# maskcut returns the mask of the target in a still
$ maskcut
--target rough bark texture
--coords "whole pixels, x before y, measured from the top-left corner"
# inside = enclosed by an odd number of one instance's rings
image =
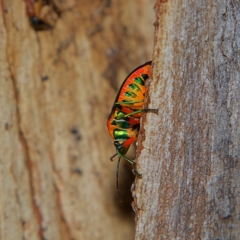
[[[60,8],[55,16],[55,24],[52,30],[37,32],[31,28],[26,13],[26,5],[24,0],[0,0],[0,148],[0,240],[48,240],[133,239],[134,233],[134,215],[124,210],[116,196],[115,183],[115,163],[110,163],[109,158],[115,151],[111,140],[106,131],[106,120],[110,111],[117,88],[129,71],[151,58],[153,42],[153,22],[154,18],[153,1],[147,2],[143,0],[125,1],[103,1],[99,0],[89,1],[84,0],[80,1],[55,1],[56,6]]]
[[[137,171],[142,174],[142,179],[137,179],[134,194],[134,206],[137,213],[136,239],[182,239],[235,240],[240,239],[240,167],[239,163],[240,157],[240,10],[239,1],[230,1],[221,0],[215,1],[203,0],[163,1],[159,0],[156,5],[157,18],[155,36],[153,79],[150,85],[146,108],[159,108],[159,115],[148,113],[142,119],[143,127],[140,134],[138,152]]]

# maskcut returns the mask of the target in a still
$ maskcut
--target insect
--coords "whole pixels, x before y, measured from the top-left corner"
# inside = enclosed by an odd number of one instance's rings
[[[45,20],[41,19],[40,14],[41,9],[44,4],[48,3],[48,1],[40,0],[35,3],[35,0],[25,0],[26,4],[27,14],[29,18],[30,23],[33,28],[38,31],[41,30],[47,30],[51,28],[53,27],[48,23]]]
[[[40,18],[39,15],[42,3],[42,0],[40,0],[37,8],[35,8],[35,1],[33,0],[25,0],[26,4],[27,14],[28,15],[31,26],[36,30],[46,30],[50,28],[51,28],[51,26]]]
[[[114,142],[116,149],[116,153],[109,159],[112,161],[114,157],[118,155],[118,160],[116,172],[116,186],[118,195],[121,201],[119,193],[118,186],[118,174],[119,166],[121,158],[123,158],[129,162],[129,163],[134,164],[135,162],[127,157],[126,158],[126,154],[128,150],[132,143],[136,141],[139,130],[140,124],[140,119],[143,113],[143,112],[150,111],[157,112],[157,109],[143,109],[144,99],[146,90],[146,86],[145,84],[150,75],[151,67],[151,61],[149,61],[132,71],[127,77],[122,84],[118,93],[116,97],[110,114],[107,121],[107,127],[110,135]]]

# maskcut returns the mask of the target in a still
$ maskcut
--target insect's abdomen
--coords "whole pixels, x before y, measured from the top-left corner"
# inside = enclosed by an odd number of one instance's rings
[[[125,82],[120,91],[119,96],[116,102],[120,102],[124,104],[124,102],[128,102],[125,106],[131,108],[135,110],[138,109],[142,109],[144,101],[144,97],[146,90],[146,88],[145,84],[147,79],[149,78],[151,65],[150,64],[150,63],[132,73]],[[129,106],[129,101],[134,103],[130,105]]]

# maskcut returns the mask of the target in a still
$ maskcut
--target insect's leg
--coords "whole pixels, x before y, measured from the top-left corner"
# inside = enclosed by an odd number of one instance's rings
[[[121,154],[118,150],[117,153],[120,157],[121,157],[125,159],[127,161],[132,164],[134,164],[134,161]]]
[[[117,155],[118,155],[128,161],[129,163],[134,164],[134,161],[121,154],[118,150],[116,154],[115,154],[111,157],[110,158],[111,161],[113,161],[113,158]]]
[[[158,109],[139,109],[141,110],[137,110],[128,114],[125,115],[125,117],[127,117],[138,113],[145,112],[152,112],[158,114]]]
[[[111,157],[110,158],[111,161],[113,161],[113,158],[117,155],[119,154],[117,153],[115,154]]]
[[[144,113],[145,112],[152,112],[158,114],[158,109],[142,109]]]
[[[144,101],[142,100],[138,100],[140,101],[132,101],[126,102],[128,101],[124,102],[116,102],[115,105],[119,105],[124,106],[134,105],[136,103],[140,103]]]
[[[137,110],[128,114],[127,114],[123,117],[126,117],[139,113],[143,112],[143,109],[139,109],[141,110]]]
[[[119,190],[118,183],[118,176],[120,161],[121,157],[119,157],[118,160],[116,171],[116,188],[117,194],[121,203],[122,203],[122,201]]]

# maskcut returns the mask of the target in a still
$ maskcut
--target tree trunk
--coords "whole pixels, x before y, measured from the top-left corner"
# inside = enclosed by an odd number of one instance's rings
[[[240,6],[239,1],[209,1],[205,0],[163,1],[158,0],[156,7],[157,15],[155,37],[153,76],[149,89],[149,96],[146,102],[146,108],[159,108],[158,114],[147,113],[142,119],[142,126],[139,137],[138,150],[137,171],[142,174],[142,178],[138,178],[135,183],[134,198],[134,207],[136,211],[136,239],[179,239],[240,240],[240,164],[240,46]]]
[[[153,0],[149,3],[143,0],[123,1],[103,1],[99,0],[89,1],[63,1],[53,1],[58,10],[50,6],[50,10],[55,11],[53,15],[54,25],[52,29],[37,32],[30,26],[26,11],[26,1],[0,0],[0,7],[0,147],[0,240],[63,240],[98,239],[111,240],[134,239],[134,224],[132,211],[121,206],[116,194],[115,183],[115,165],[108,160],[115,151],[114,147],[105,127],[107,118],[112,106],[116,90],[126,75],[137,66],[150,59],[152,51],[153,28],[152,24],[154,19]],[[55,2],[65,2],[62,7]]]

